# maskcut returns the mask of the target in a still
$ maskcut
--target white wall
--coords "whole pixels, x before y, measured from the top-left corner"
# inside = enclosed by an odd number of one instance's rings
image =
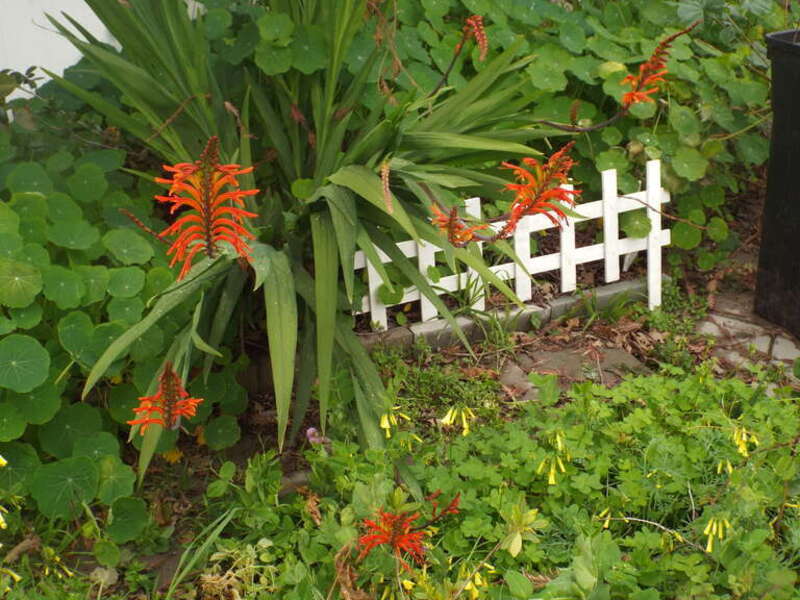
[[[58,34],[43,13],[47,13],[63,22],[62,11],[70,15],[96,36],[105,41],[110,41],[110,35],[82,0],[0,0],[0,69],[8,68],[22,72],[32,65],[40,66],[59,74],[67,67],[75,63],[80,57],[79,52],[64,38]]]

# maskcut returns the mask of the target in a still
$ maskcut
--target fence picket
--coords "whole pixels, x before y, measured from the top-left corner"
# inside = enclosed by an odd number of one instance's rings
[[[661,227],[662,223],[660,209],[660,197],[662,192],[661,179],[660,160],[647,161],[646,168],[646,192],[647,212],[651,226],[647,239],[647,273],[648,295],[648,306],[651,310],[661,305],[662,266],[661,253],[661,238],[662,234]]]
[[[575,218],[568,216],[560,229],[560,259],[561,281],[561,289],[562,293],[573,291],[577,288],[577,274],[575,256]],[[563,186],[566,189],[573,189],[572,185],[567,184]]]
[[[619,243],[619,215],[617,211],[618,186],[616,169],[602,171],[603,231],[605,279],[606,282],[613,282],[619,280],[620,276]]]
[[[485,310],[486,295],[480,277],[476,271],[470,268],[467,272],[468,274],[463,283],[464,286],[470,286],[470,291],[476,291],[477,297],[472,306],[473,310],[481,311]],[[481,202],[480,198],[470,198],[465,203],[465,213],[479,221],[481,217]],[[477,243],[476,245],[482,256],[483,250],[483,243]]]

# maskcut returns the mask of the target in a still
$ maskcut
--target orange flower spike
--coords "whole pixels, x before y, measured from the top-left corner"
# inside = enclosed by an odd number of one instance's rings
[[[176,429],[180,424],[181,417],[192,418],[196,413],[197,406],[202,403],[204,399],[191,398],[183,386],[179,375],[175,372],[171,363],[167,360],[159,380],[158,390],[153,396],[139,397],[140,405],[132,411],[139,417],[126,422],[130,425],[140,425],[140,432],[143,436],[149,426],[157,424],[165,428]]]
[[[218,255],[220,242],[229,243],[241,258],[249,258],[250,248],[246,240],[256,237],[244,227],[245,219],[258,216],[244,209],[245,197],[257,194],[259,190],[240,190],[237,176],[252,172],[252,167],[243,168],[236,164],[219,164],[219,140],[215,135],[209,141],[199,160],[194,163],[179,163],[173,166],[165,165],[164,170],[172,174],[171,178],[155,178],[156,182],[170,186],[167,195],[154,197],[159,201],[170,204],[170,215],[185,209],[173,223],[158,235],[162,237],[176,236],[167,253],[172,256],[170,267],[179,262],[183,263],[178,279],[182,279],[190,269],[196,255],[204,252],[210,259]],[[227,191],[222,191],[227,187],[233,188]]]
[[[474,37],[479,50],[479,60],[484,61],[488,53],[488,39],[485,30],[482,16],[478,15],[473,15],[466,19],[464,28],[467,35],[467,38]]]
[[[624,93],[621,100],[622,106],[626,109],[633,104],[643,102],[655,102],[651,95],[658,91],[658,87],[649,87],[665,81],[663,76],[668,73],[666,66],[671,46],[675,39],[689,32],[697,26],[701,21],[696,21],[684,29],[662,40],[656,47],[650,58],[644,63],[639,66],[639,72],[636,76],[628,75],[622,80],[621,84],[628,85],[632,88],[631,92]]]
[[[414,529],[413,524],[419,517],[418,512],[409,516],[405,513],[396,514],[378,511],[379,520],[375,521],[368,519],[364,520],[364,526],[369,530],[367,534],[359,538],[358,544],[361,549],[358,559],[362,560],[376,547],[380,545],[388,545],[397,559],[406,570],[410,570],[409,565],[400,557],[404,553],[408,553],[419,565],[424,562],[425,547],[421,543],[428,531]]]

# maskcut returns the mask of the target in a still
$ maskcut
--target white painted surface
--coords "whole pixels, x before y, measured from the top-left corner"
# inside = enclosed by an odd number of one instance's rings
[[[531,256],[530,234],[534,232],[557,228],[544,214],[529,215],[520,220],[511,240],[518,258],[525,268],[514,262],[490,266],[491,271],[500,278],[508,281],[515,279],[515,286],[520,299],[524,301],[531,299],[531,276],[554,270],[560,271],[562,292],[576,290],[576,265],[603,260],[606,264],[606,282],[619,280],[619,257],[643,251],[647,251],[648,265],[648,303],[651,310],[661,304],[661,248],[670,243],[670,231],[662,228],[660,206],[670,201],[670,195],[660,185],[660,161],[648,161],[647,166],[646,190],[622,196],[618,195],[616,186],[617,174],[614,170],[602,172],[603,190],[602,199],[578,205],[575,209],[583,218],[568,217],[560,230],[556,230],[560,237],[559,252],[545,255]],[[408,258],[418,258],[420,274],[430,282],[439,295],[464,288],[470,279],[478,276],[472,271],[446,276],[433,283],[428,276],[427,268],[435,264],[435,257],[442,249],[429,243],[409,240],[397,243],[397,248]],[[362,299],[359,314],[370,313],[370,320],[385,329],[388,323],[387,306],[382,302],[378,292],[383,282],[379,272],[362,251],[355,253],[354,268],[367,270],[368,294]],[[619,214],[646,207],[652,228],[647,238],[619,238]],[[575,222],[604,218],[604,242],[582,247],[575,247]],[[415,286],[406,289],[401,300],[392,306],[420,300],[421,304],[421,316],[423,321],[438,317],[438,311],[432,303],[421,295]],[[466,201],[467,214],[480,217],[480,199],[474,198]],[[390,257],[376,247],[375,252],[382,263],[391,263]],[[499,230],[505,223],[501,221],[492,223],[492,229]],[[476,304],[480,310],[483,306],[482,296]]]
[[[67,13],[101,40],[110,41],[110,35],[85,3],[81,0],[0,0],[0,69],[9,68],[18,71],[23,71],[33,65],[40,66],[59,74],[65,69],[79,60],[80,54],[67,40],[58,34],[45,16],[45,12],[63,22],[62,12]]]

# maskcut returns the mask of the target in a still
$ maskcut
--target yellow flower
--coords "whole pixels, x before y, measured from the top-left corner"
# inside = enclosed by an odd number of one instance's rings
[[[3,467],[7,466],[7,462],[1,454],[0,457],[0,468]]]
[[[182,459],[184,455],[182,451],[176,447],[161,454],[162,458],[172,465],[178,462]]]
[[[749,455],[749,450],[748,446],[751,444],[755,447],[759,446],[759,440],[754,434],[743,427],[734,427],[733,435],[732,436],[738,452],[746,459]]]
[[[391,438],[391,432],[392,428],[396,428],[399,424],[398,417],[407,421],[410,421],[410,417],[401,412],[398,412],[400,408],[399,406],[390,407],[390,410],[380,416],[379,427],[384,430],[387,439]]]
[[[702,533],[707,536],[707,544],[705,550],[710,554],[713,550],[715,537],[722,540],[731,533],[732,527],[727,518],[719,517],[711,517]]]
[[[450,407],[444,417],[439,420],[442,425],[446,427],[454,427],[460,420],[462,431],[462,435],[465,436],[469,435],[471,429],[469,424],[477,418],[474,412],[470,407]]]
[[[728,471],[726,472],[730,475],[733,471],[733,467],[730,460],[719,460],[717,467],[717,473],[720,474],[724,471]]]
[[[8,512],[6,508],[1,505],[0,506],[0,530],[6,529],[7,527],[7,523],[3,514]]]
[[[401,583],[403,587],[406,591],[410,591],[414,588],[416,584],[412,581],[408,579],[404,579]]]

